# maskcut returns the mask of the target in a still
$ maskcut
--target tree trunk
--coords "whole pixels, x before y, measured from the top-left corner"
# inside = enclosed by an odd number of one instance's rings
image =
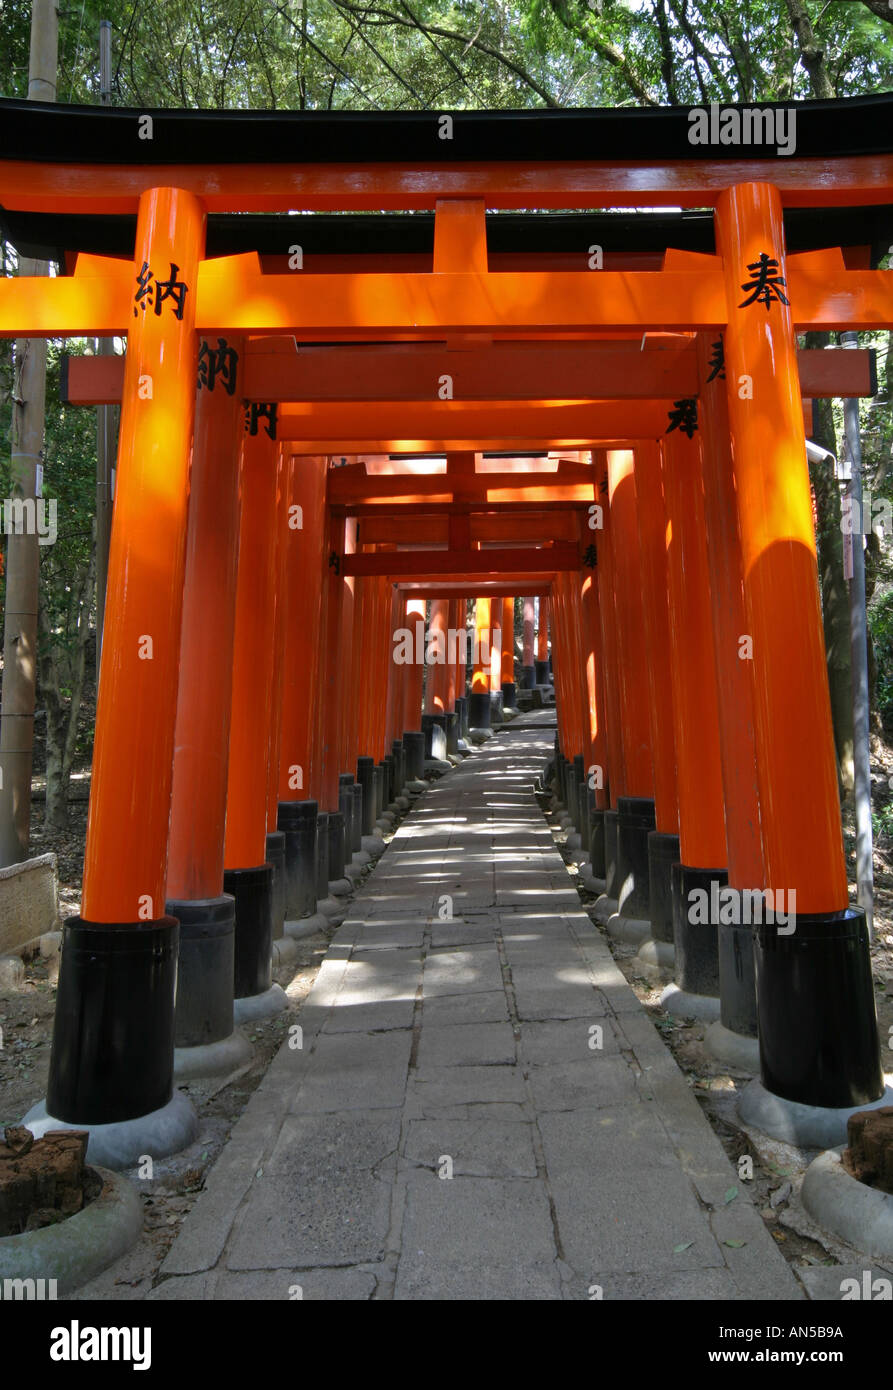
[[[68,798],[70,777],[77,740],[77,731],[86,673],[86,650],[90,635],[89,622],[95,587],[95,551],[83,573],[80,591],[73,600],[68,643],[62,646],[55,641],[41,605],[41,648],[39,668],[41,693],[46,710],[46,826],[62,831],[68,829]],[[61,688],[67,688],[71,694],[63,697]]]

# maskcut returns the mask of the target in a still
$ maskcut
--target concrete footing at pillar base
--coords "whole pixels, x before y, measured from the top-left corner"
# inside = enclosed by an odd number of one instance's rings
[[[346,876],[333,881],[329,881],[328,886],[328,896],[337,898],[350,895],[353,891],[353,882]]]
[[[40,1102],[29,1110],[21,1123],[38,1138],[55,1129],[76,1129],[88,1132],[87,1162],[117,1171],[132,1167],[145,1155],[160,1159],[178,1153],[194,1141],[198,1134],[199,1120],[193,1104],[185,1094],[175,1091],[166,1105],[144,1115],[125,1120],[102,1124],[80,1123],[60,1120],[47,1114],[45,1101]]]
[[[362,837],[362,849],[371,856],[372,859],[377,859],[383,854],[386,846],[382,838],[373,835]]]
[[[293,963],[299,954],[299,950],[293,937],[284,935],[272,943],[272,965],[274,969]]]
[[[448,759],[430,758],[426,758],[424,762],[424,768],[425,776],[431,776],[439,778],[452,770],[453,765]]]
[[[314,935],[329,928],[329,921],[324,914],[317,912],[305,918],[290,921],[286,921],[284,929],[286,937],[298,939]]]
[[[468,736],[472,744],[479,745],[493,738],[493,732],[491,728],[477,727],[470,727]]]
[[[819,1155],[808,1168],[802,1184],[800,1195],[804,1208],[815,1221],[827,1231],[847,1241],[866,1254],[876,1258],[893,1258],[893,1195],[864,1184],[851,1175],[842,1164],[842,1148],[836,1147]]]
[[[605,923],[607,933],[613,939],[623,941],[630,944],[637,944],[642,942],[645,938],[650,936],[651,924],[649,920],[625,916],[618,911],[611,915]]]
[[[348,908],[347,904],[334,898],[326,898],[318,901],[317,906],[317,912],[323,915],[329,927],[336,927],[341,925],[347,914]]]
[[[617,899],[609,897],[603,893],[597,900],[592,910],[594,916],[599,923],[606,925],[609,919],[617,913],[618,907]]]
[[[254,1054],[254,1048],[246,1036],[239,1030],[234,1030],[228,1037],[212,1043],[174,1049],[174,1076],[176,1081],[185,1081],[207,1077],[228,1076],[251,1064]]]
[[[603,895],[605,891],[605,880],[594,875],[591,870],[591,865],[582,865],[579,874],[580,882],[586,890],[599,896]]]
[[[809,1148],[830,1149],[847,1144],[847,1121],[853,1113],[893,1105],[893,1087],[887,1082],[882,1096],[870,1103],[839,1108],[829,1108],[787,1100],[768,1091],[760,1079],[754,1079],[744,1088],[738,1099],[738,1116],[742,1123],[781,1141]]]
[[[759,1056],[759,1043],[757,1038],[736,1032],[726,1027],[720,1019],[710,1024],[704,1036],[705,1051],[715,1060],[740,1070],[758,1074],[760,1065]]]
[[[719,1019],[720,1011],[720,1001],[718,997],[691,993],[681,989],[676,983],[667,986],[662,992],[660,998],[661,1007],[667,1012],[682,1017],[691,1017],[711,1022]]]
[[[259,994],[234,999],[234,1023],[239,1024],[258,1021],[275,1016],[287,1007],[288,1002],[285,991],[275,982],[269,989]]]
[[[653,971],[673,971],[675,963],[675,949],[674,944],[660,940],[656,940],[653,936],[649,935],[641,941],[640,948],[635,959],[637,965]]]
[[[3,1238],[0,1242],[0,1279],[35,1279],[55,1281],[55,1297],[65,1298],[100,1274],[133,1248],[143,1231],[143,1208],[139,1194],[129,1181],[104,1166],[91,1163],[91,1167],[103,1184],[100,1193],[82,1210],[60,1222],[37,1230]]]

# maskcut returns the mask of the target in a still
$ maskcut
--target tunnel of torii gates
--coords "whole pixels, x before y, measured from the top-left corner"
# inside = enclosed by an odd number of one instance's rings
[[[454,733],[470,678],[468,720],[485,727],[496,690],[512,698],[511,600],[524,599],[524,680],[545,679],[549,614],[558,721],[557,768],[563,794],[592,837],[593,872],[614,873],[620,914],[649,919],[656,946],[676,938],[688,961],[712,952],[743,980],[754,963],[762,1084],[779,1100],[837,1109],[876,1102],[884,1091],[863,909],[849,906],[805,444],[812,398],[873,394],[869,353],[797,350],[797,332],[893,328],[893,275],[876,267],[893,238],[893,97],[797,104],[797,153],[758,143],[693,145],[688,109],[374,114],[178,112],[0,103],[0,202],[6,235],[25,253],[59,258],[61,275],[0,281],[0,332],[7,337],[128,337],[124,359],[69,358],[66,388],[70,402],[122,402],[82,905],[65,930],[46,1111],[53,1119],[86,1125],[143,1120],[173,1107],[174,1050],[227,1039],[234,1008],[271,990],[271,935],[288,918],[311,915],[380,812],[422,767],[422,664],[395,659],[398,630],[430,620],[433,629],[464,629],[467,598],[492,651],[473,665],[460,650],[427,670],[427,706]],[[712,884],[797,905],[794,919],[738,928],[716,918],[689,925],[692,890]],[[739,992],[728,1025],[749,1031]],[[534,655],[533,599],[541,604]]]

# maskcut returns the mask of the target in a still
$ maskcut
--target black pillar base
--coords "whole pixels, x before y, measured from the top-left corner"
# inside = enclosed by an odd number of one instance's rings
[[[550,683],[550,666],[548,661],[535,660],[535,685],[546,685]]]
[[[459,719],[459,738],[467,738],[469,731],[468,698],[465,695],[457,697],[454,703],[454,707]]]
[[[798,914],[782,928],[766,923],[754,929],[754,943],[762,1083],[766,1089],[783,1098],[804,1104],[833,1108],[865,1105],[880,1098],[884,1085],[880,1057],[867,927],[862,907],[825,914]]]
[[[491,728],[491,708],[489,691],[472,691],[468,698],[468,723],[471,728],[482,729]]]
[[[373,818],[373,828],[381,813],[385,806],[384,791],[384,770],[381,764],[376,764],[373,770],[373,787],[374,795]]]
[[[397,793],[395,782],[395,760],[393,754],[386,754],[381,764],[384,770],[383,810],[391,805]]]
[[[756,901],[756,894],[743,895],[741,891],[727,886],[722,899],[731,906],[725,909],[721,908],[718,935],[718,952],[721,1010],[720,1015],[723,1026],[735,1033],[752,1038],[757,1037],[757,1018],[754,952],[753,913],[748,908],[748,900]],[[762,894],[758,894],[758,903],[762,905]]]
[[[363,790],[362,834],[371,836],[375,820],[374,759],[367,756],[360,756],[357,760],[357,767],[356,780]]]
[[[285,836],[281,830],[267,833],[265,854],[266,862],[273,867],[272,899],[273,940],[281,939],[284,933],[284,925],[286,914]]]
[[[234,998],[244,998],[266,992],[272,985],[272,891],[273,868],[268,864],[242,869],[224,870],[224,891],[235,898]]]
[[[536,683],[536,669],[534,665],[522,666],[520,685],[522,689],[532,689]]]
[[[318,818],[316,900],[325,900],[328,896],[328,884],[330,880],[329,865],[329,813],[319,812]]]
[[[232,896],[225,894],[215,898],[194,900],[171,900],[166,903],[166,913],[178,920],[180,925],[176,992],[174,1046],[180,1048],[207,1045],[229,1037],[233,1029],[235,903]]]
[[[609,899],[616,900],[619,886],[617,856],[618,811],[613,809],[606,809],[604,813],[605,863],[605,896]]]
[[[151,921],[101,925],[70,916],[64,926],[46,1104],[49,1115],[69,1123],[102,1124],[134,1119],[165,1106],[173,1096],[174,1025],[179,926],[175,918],[166,916]]]
[[[277,825],[285,836],[286,919],[295,920],[314,914],[316,901],[316,872],[318,803],[314,800],[279,802],[277,814]]]
[[[564,803],[575,830],[576,829],[577,813],[577,774],[576,767],[571,763],[566,766]]]
[[[352,782],[351,789],[353,808],[351,822],[351,856],[362,849],[364,792],[362,787],[356,782]]]
[[[655,828],[655,804],[653,799],[642,797],[619,797],[618,802],[618,829],[617,852],[619,886],[618,911],[621,916],[649,921],[650,903],[648,836]]]
[[[672,945],[674,941],[671,871],[673,864],[680,862],[680,840],[677,834],[652,830],[648,835],[647,841],[649,884],[649,915],[652,939]]]
[[[503,723],[503,699],[502,692],[490,691],[490,697],[491,726]]]
[[[406,781],[404,747],[401,739],[392,741],[392,754],[394,759],[395,775],[395,797],[401,794]]]
[[[423,732],[425,736],[425,754],[426,758],[445,760],[447,750],[446,737],[446,715],[439,713],[432,714],[423,714],[421,720]]]
[[[606,876],[605,865],[605,812],[603,808],[591,808],[589,818],[589,848],[591,871],[594,877],[604,880]]]
[[[512,681],[510,682],[502,682],[501,689],[503,708],[513,710],[516,708],[516,683]]]
[[[723,868],[697,868],[678,863],[672,866],[671,875],[675,953],[675,981],[683,992],[718,998],[720,993],[718,954],[718,891],[727,885],[727,870]]]
[[[446,750],[447,754],[457,755],[459,751],[458,744],[460,735],[459,720],[459,714],[455,711],[445,713],[445,719],[446,741]]]
[[[406,761],[406,781],[421,781],[424,775],[425,737],[421,731],[405,731],[403,737]]]
[[[353,856],[353,790],[354,780],[351,774],[340,774],[339,778],[338,809],[343,819],[345,860]]]
[[[328,863],[329,883],[345,878],[345,832],[344,819],[340,811],[328,813]]]

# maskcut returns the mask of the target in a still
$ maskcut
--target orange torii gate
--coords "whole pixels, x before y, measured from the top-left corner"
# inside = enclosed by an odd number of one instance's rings
[[[195,630],[184,573],[203,591],[212,572],[185,555],[200,342],[213,357],[243,338],[294,337],[302,344],[444,343],[442,375],[452,376],[463,337],[497,353],[469,370],[490,374],[490,398],[403,399],[400,419],[387,397],[303,397],[280,413],[233,382],[226,394],[248,401],[239,464],[249,482],[238,525],[255,561],[221,577],[222,646],[213,673],[218,686],[232,681],[227,793],[218,775],[208,835],[225,831],[225,867],[240,879],[259,927],[245,938],[255,994],[265,967],[265,838],[270,826],[270,735],[285,626],[271,606],[279,573],[291,573],[292,557],[259,553],[303,470],[282,459],[344,454],[607,447],[608,512],[615,511],[611,574],[583,590],[568,562],[544,571],[555,612],[563,715],[580,741],[599,678],[578,669],[600,630],[610,778],[635,800],[656,726],[638,688],[610,694],[622,649],[617,619],[630,582],[621,542],[656,534],[628,507],[611,458],[634,437],[667,436],[661,466],[668,521],[681,549],[669,553],[672,676],[682,867],[716,879],[722,800],[717,733],[708,785],[696,776],[700,714],[718,723],[715,608],[711,610],[703,504],[695,432],[704,365],[696,350],[697,394],[618,400],[500,396],[501,350],[518,340],[554,343],[553,382],[564,351],[606,335],[691,334],[722,338],[747,635],[752,639],[753,732],[765,887],[796,898],[795,931],[762,925],[756,939],[762,1079],[772,1103],[835,1110],[879,1101],[883,1093],[863,912],[848,905],[824,661],[795,330],[893,327],[893,277],[833,244],[786,253],[783,209],[869,205],[893,187],[893,155],[886,146],[890,98],[802,105],[800,154],[783,160],[757,147],[692,151],[684,112],[455,113],[445,142],[433,113],[314,120],[312,158],[295,161],[295,133],[312,127],[306,115],[262,117],[266,163],[254,163],[258,114],[101,111],[2,102],[0,120],[29,158],[0,160],[0,204],[10,212],[137,216],[134,255],[79,254],[72,275],[0,284],[0,333],[9,336],[127,336],[120,448],[81,917],[67,923],[45,1123],[130,1124],[137,1153],[179,1146],[192,1124],[171,1089],[177,919],[165,914],[181,638]],[[459,573],[357,546],[357,509],[415,505],[428,514],[453,509],[460,480],[417,477],[404,493],[368,479],[358,500],[333,469],[316,542],[323,694],[314,717],[329,798],[344,748],[359,756],[356,701],[365,673],[357,636],[388,631],[387,565],[475,592],[475,575],[503,578],[467,543]],[[630,206],[714,207],[714,252],[665,248],[658,267],[491,266],[484,208]],[[266,268],[256,250],[206,256],[207,214],[294,209],[434,209],[430,267]],[[548,507],[541,485],[497,479],[465,502]],[[206,706],[222,740],[224,725],[210,676],[188,695],[190,729]],[[556,482],[555,508],[593,500],[591,483]],[[874,148],[853,155],[846,143],[868,112]],[[375,731],[367,721],[363,737],[384,739],[381,667],[377,667]],[[246,649],[239,636],[260,604],[263,617]],[[538,587],[513,571],[506,598]],[[98,958],[111,984],[99,1000],[94,989]],[[531,548],[513,546],[498,561],[513,566]],[[270,705],[256,728],[251,693]],[[173,1127],[147,1138],[159,1110]],[[691,371],[685,352],[661,374]],[[696,670],[686,670],[681,642],[697,652]],[[625,724],[629,694],[638,700],[634,726]],[[623,150],[622,161],[591,157],[603,149]],[[649,418],[647,400],[660,401],[660,425]],[[490,687],[482,664],[472,694]],[[601,735],[589,722],[587,752]]]

